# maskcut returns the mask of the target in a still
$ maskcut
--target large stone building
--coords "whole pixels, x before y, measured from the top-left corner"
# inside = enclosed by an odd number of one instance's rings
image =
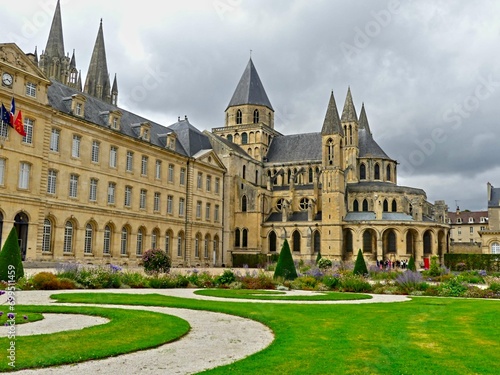
[[[448,223],[450,226],[450,252],[455,253],[482,253],[481,237],[480,233],[488,228],[488,211],[461,211],[458,206],[455,212],[448,212]]]
[[[488,212],[488,226],[483,230],[480,233],[482,244],[482,253],[487,254],[500,254],[500,188],[494,188],[488,181],[487,186]]]
[[[118,88],[116,76],[110,85],[101,22],[83,89],[75,57],[65,53],[60,8],[58,1],[47,44],[39,59],[36,52],[25,54],[14,44],[0,44],[1,101],[8,104],[13,96],[23,113],[26,136],[22,137],[5,124],[1,127],[0,180],[0,244],[13,224],[18,230],[23,258],[33,260],[134,263],[146,248],[163,248],[171,254],[174,265],[231,265],[233,254],[272,254],[279,251],[284,240],[288,239],[295,259],[314,260],[318,252],[332,259],[352,259],[361,248],[367,260],[408,258],[412,254],[419,261],[433,254],[441,256],[448,251],[449,231],[446,206],[442,200],[430,205],[423,190],[397,185],[397,161],[389,157],[374,140],[363,105],[358,115],[349,89],[341,115],[331,92],[325,116],[318,116],[317,132],[284,136],[275,129],[273,108],[251,58],[226,109],[224,126],[201,132],[184,118],[169,126],[156,123],[118,107]]]

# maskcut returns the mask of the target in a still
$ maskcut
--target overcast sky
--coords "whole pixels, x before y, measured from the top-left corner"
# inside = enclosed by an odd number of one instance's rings
[[[363,102],[374,138],[389,156],[399,162],[398,184],[425,189],[429,202],[444,199],[452,211],[457,201],[461,209],[480,210],[487,208],[486,185],[488,181],[500,188],[499,150],[500,146],[500,2],[493,0],[429,1],[321,0],[186,0],[180,1],[132,0],[61,0],[65,51],[71,54],[76,49],[76,61],[84,80],[101,18],[103,22],[108,68],[111,78],[117,73],[119,106],[167,126],[186,114],[191,123],[201,130],[224,126],[224,112],[251,54],[252,58],[275,111],[275,128],[283,134],[290,134],[321,131],[331,89],[341,113],[349,85],[358,115]],[[37,45],[39,55],[46,44],[56,0],[22,0],[22,6],[14,6],[11,1],[0,0],[2,12],[1,42],[16,42],[25,52],[32,52]]]

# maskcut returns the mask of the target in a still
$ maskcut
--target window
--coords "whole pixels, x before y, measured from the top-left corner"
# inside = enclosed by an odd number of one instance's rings
[[[485,226],[481,226],[480,229],[482,231],[486,230],[486,227]]]
[[[255,108],[253,115],[253,123],[255,124],[259,123],[259,111],[256,109]]]
[[[52,128],[51,132],[50,147],[50,151],[57,152],[59,152],[59,148],[60,130],[58,129]]]
[[[283,208],[284,204],[284,200],[285,199],[281,198],[277,200],[276,207],[277,211],[281,211]]]
[[[179,216],[184,216],[184,205],[185,201],[184,198],[180,198],[179,201]]]
[[[173,197],[172,195],[168,195],[167,198],[167,214],[172,214],[173,212]],[[180,212],[179,213],[180,215]]]
[[[81,116],[82,114],[82,105],[81,103],[77,103],[75,109],[75,113],[77,116]]]
[[[462,223],[462,219],[461,218],[457,218],[457,223],[460,224]]]
[[[98,141],[94,140],[92,143],[91,160],[92,162],[97,163],[99,162],[99,154],[100,144]]]
[[[108,185],[108,192],[107,196],[108,196],[107,200],[108,204],[115,204],[115,196],[116,184],[111,182]]]
[[[474,218],[473,217],[469,217],[468,220],[469,223],[474,223]]]
[[[299,232],[295,230],[292,236],[293,246],[293,251],[296,252],[300,252],[301,248],[301,236]]]
[[[128,245],[128,229],[125,227],[123,227],[121,233],[120,253],[122,255],[127,255]]]
[[[247,212],[247,198],[244,194],[241,200],[241,211],[243,212]]]
[[[148,157],[143,155],[141,161],[141,175],[145,176],[147,175],[148,165]]]
[[[63,248],[63,252],[66,253],[71,253],[73,249],[73,224],[71,221],[67,221],[65,225],[64,237]]]
[[[161,179],[161,164],[162,166],[161,160],[156,160],[155,169],[155,178],[157,179]]]
[[[219,194],[220,184],[220,180],[221,179],[217,178],[215,180],[215,187],[214,187],[216,195],[217,194]]]
[[[31,165],[25,162],[21,162],[20,164],[19,175],[18,187],[21,189],[29,189],[29,180]]]
[[[92,226],[89,222],[86,226],[85,232],[84,247],[84,254],[92,254],[93,242],[93,228]]]
[[[78,193],[78,176],[74,174],[71,174],[69,184],[69,197],[74,198],[76,198]]]
[[[236,115],[236,124],[241,124],[242,122],[242,114],[241,110],[238,109]]]
[[[36,97],[36,91],[37,85],[31,82],[27,82],[26,87],[26,94],[27,96]]]
[[[307,198],[301,198],[300,203],[300,209],[303,210],[307,210],[307,209],[309,206],[309,199]]]
[[[247,144],[248,142],[248,134],[245,132],[241,134],[242,144]]]
[[[181,168],[180,171],[180,185],[185,185],[185,178],[186,170],[185,168]]]
[[[353,212],[358,212],[359,210],[359,204],[357,200],[354,200],[353,203]]]
[[[161,207],[160,200],[160,194],[159,192],[155,192],[154,195],[154,210],[155,212],[159,212],[160,210],[160,205]]]
[[[174,166],[173,164],[169,164],[168,169],[168,182],[173,183],[174,181]]]
[[[158,247],[158,230],[156,229],[154,230],[153,231],[151,237],[151,248],[153,249],[157,249]]]
[[[126,186],[125,189],[124,201],[124,205],[125,207],[129,207],[131,206],[132,188],[131,186]]]
[[[137,233],[136,250],[136,254],[138,255],[142,255],[143,249],[144,233],[144,229],[140,228]]]
[[[92,178],[90,179],[89,192],[89,201],[95,202],[96,200],[97,202],[97,186],[98,180],[94,178]]]
[[[496,242],[494,242],[493,244],[492,242],[491,249],[491,253],[494,254],[500,254],[500,243]]]
[[[198,173],[197,182],[197,187],[198,189],[202,189],[202,173]]]
[[[33,130],[34,122],[33,120],[29,118],[25,118],[24,123],[24,130],[26,134],[27,135],[23,136],[22,142],[26,144],[32,144],[33,140]]]
[[[209,249],[210,237],[208,236],[205,237],[204,246],[204,258],[208,258],[209,256]]]
[[[133,152],[129,151],[127,151],[126,156],[126,171],[128,172],[132,172],[133,170]]]
[[[379,180],[380,178],[380,167],[378,163],[376,163],[374,167],[374,178],[375,180]]]
[[[177,240],[177,256],[180,257],[182,256],[182,244],[183,238],[181,233],[180,233]]]
[[[240,247],[240,229],[236,228],[235,231],[235,236],[234,241],[235,239],[234,246],[236,247]]]
[[[218,222],[219,220],[219,205],[215,205],[214,210],[214,221]]]
[[[165,238],[165,252],[170,255],[170,250],[171,236],[170,232],[167,232]]]
[[[391,181],[391,166],[389,165],[387,165],[386,170],[386,177],[387,181]]]
[[[80,156],[80,149],[81,137],[77,135],[73,135],[72,150],[72,157],[77,158],[81,157]]]
[[[484,217],[480,217],[480,223],[485,223],[486,222],[486,218]]]
[[[365,198],[362,203],[362,210],[363,212],[367,212],[369,210],[368,203],[368,202]]]
[[[247,229],[243,229],[242,232],[242,247],[245,247],[245,249],[248,245],[248,231]]]
[[[57,173],[56,171],[51,169],[51,170],[48,171],[48,176],[47,193],[51,194],[55,194],[56,192],[56,183]]]
[[[211,219],[210,218],[211,204],[209,203],[206,204],[205,218],[207,221]]]
[[[471,225],[470,230],[470,234],[473,234],[474,233],[474,229]]]
[[[106,225],[104,229],[103,251],[104,254],[110,254],[111,242],[111,229],[109,225]]]
[[[110,149],[109,166],[112,168],[116,168],[117,166],[117,147],[113,146],[111,146]]]
[[[233,136],[231,135],[227,135],[227,139],[229,142],[233,142]]]
[[[211,191],[211,176],[207,176],[206,179],[206,191],[209,192]]]
[[[147,191],[145,189],[141,189],[140,192],[140,201],[139,208],[141,209],[145,209],[146,207],[146,201]]]
[[[195,258],[199,258],[200,256],[199,249],[200,245],[201,235],[199,234],[198,233],[195,239]]]
[[[326,146],[327,148],[327,161],[329,165],[333,165],[334,155],[334,143],[332,139],[329,139],[327,142]]]
[[[461,235],[462,234],[461,227],[458,227],[457,230],[457,234]]]
[[[201,218],[202,202],[200,201],[198,201],[196,207],[196,218]]]
[[[44,222],[43,230],[42,245],[42,252],[51,252],[52,250],[51,246],[52,240],[52,223],[49,219],[45,219]]]

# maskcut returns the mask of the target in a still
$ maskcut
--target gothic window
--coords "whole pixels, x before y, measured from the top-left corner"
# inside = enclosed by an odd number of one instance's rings
[[[299,232],[300,231],[294,231],[293,236],[292,234],[293,246],[293,251],[296,252],[300,252],[301,248],[301,236]]]
[[[395,199],[393,199],[392,204],[392,212],[397,212],[397,203]]]
[[[432,240],[431,233],[428,231],[427,230],[424,234],[423,238],[424,254],[428,254],[432,253]]]
[[[234,240],[235,238],[234,246],[236,247],[240,247],[240,231],[237,227],[235,230],[235,236]]]
[[[364,163],[363,162],[360,166],[360,180],[365,180],[366,178],[366,167]]]
[[[308,178],[308,182],[311,183],[313,183],[313,176],[314,176],[313,172],[313,168],[309,168]]]
[[[380,167],[378,163],[376,163],[374,167],[374,178],[375,180],[379,180],[380,178]]]
[[[370,231],[368,230],[366,230],[363,234],[363,251],[364,253],[368,253],[372,252],[372,235]]]
[[[241,135],[242,140],[242,144],[247,144],[248,142],[248,134],[245,132],[244,131]]]
[[[387,236],[387,252],[392,253],[396,252],[396,236],[394,231],[392,230],[390,230]]]
[[[383,210],[384,212],[388,212],[388,201],[385,199],[383,203]]]
[[[328,165],[333,165],[334,153],[334,145],[333,140],[329,139],[327,142],[327,159]]]
[[[350,126],[349,124],[349,144],[352,145],[353,143],[352,128],[351,124]]]
[[[236,115],[236,124],[242,124],[242,114],[241,110],[238,109]]]
[[[359,204],[357,200],[354,200],[353,203],[353,212],[358,212],[359,210]]]
[[[368,201],[365,199],[364,198],[362,205],[362,210],[363,212],[367,212],[368,210]]]
[[[227,139],[229,142],[233,142],[233,137],[230,133],[228,136],[227,134]]]
[[[345,249],[344,247],[345,252],[353,252],[353,236],[351,230],[346,230],[345,233],[344,242],[345,240]]]
[[[386,177],[387,181],[391,181],[392,180],[391,177],[391,166],[389,165],[387,165],[386,170]]]
[[[248,231],[247,229],[243,229],[242,232],[242,247],[246,248],[248,245]]]
[[[303,210],[307,210],[307,209],[309,205],[309,199],[307,198],[302,198],[300,201],[300,209]]]
[[[253,115],[253,123],[255,124],[259,123],[259,111],[256,109],[255,108]]]
[[[284,201],[284,200],[285,199],[281,198],[279,199],[278,200],[276,204],[276,208],[279,212],[280,211],[283,209]]]
[[[246,166],[243,166],[242,171],[242,178],[245,179],[246,177]]]
[[[247,198],[244,194],[241,200],[241,211],[243,212],[247,212]]]
[[[273,231],[271,231],[268,238],[269,246],[269,252],[276,252],[277,246],[276,242],[277,238],[276,233]]]
[[[320,251],[321,237],[319,231],[315,231],[314,234],[313,238],[314,248],[314,253],[319,253]]]

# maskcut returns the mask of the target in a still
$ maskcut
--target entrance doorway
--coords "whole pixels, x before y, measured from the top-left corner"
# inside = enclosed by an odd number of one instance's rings
[[[26,258],[27,245],[29,220],[25,213],[21,212],[16,215],[14,221],[14,227],[16,228],[22,260],[24,261]]]

